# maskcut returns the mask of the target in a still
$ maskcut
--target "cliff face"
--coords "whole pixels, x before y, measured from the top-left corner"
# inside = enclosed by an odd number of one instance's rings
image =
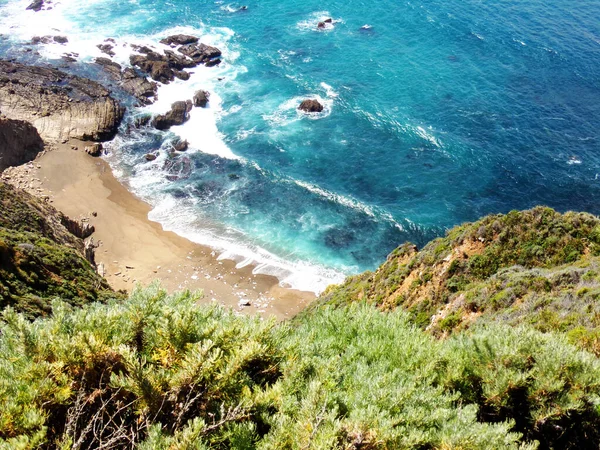
[[[0,111],[10,119],[28,121],[36,128],[43,139],[50,141],[61,141],[72,138],[101,141],[111,139],[115,134],[125,112],[110,95],[109,91],[97,83],[83,78],[72,76],[51,68],[29,66],[0,60]]]
[[[105,300],[116,296],[105,280],[97,274],[94,268],[84,257],[85,250],[83,241],[73,233],[78,231],[77,224],[49,205],[23,191],[18,190],[7,184],[0,183],[0,310],[10,306],[30,317],[34,317],[48,313],[51,309],[51,301],[58,297],[74,305],[81,305],[88,302]]]
[[[565,331],[572,341],[595,353],[600,355],[600,306],[597,301],[600,296],[600,219],[584,212],[560,214],[548,208],[539,207],[528,211],[489,216],[477,222],[463,225],[450,230],[445,237],[432,241],[420,251],[410,244],[405,244],[394,251],[377,271],[348,278],[342,285],[329,288],[318,303],[338,305],[360,301],[372,303],[385,311],[399,307],[410,312],[414,322],[436,335],[443,335],[469,327],[477,322],[500,322],[514,325],[529,324],[542,331]]]
[[[10,166],[16,166],[33,160],[44,148],[44,144],[36,128],[29,123],[24,121],[6,119],[0,116],[0,171]]]

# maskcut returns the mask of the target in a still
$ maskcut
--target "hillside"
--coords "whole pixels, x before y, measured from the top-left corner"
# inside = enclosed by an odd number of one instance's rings
[[[395,250],[377,271],[352,277],[340,286],[332,286],[307,312],[284,324],[238,315],[215,305],[199,305],[202,294],[186,291],[170,295],[156,285],[134,290],[128,298],[112,291],[84,257],[83,227],[41,200],[0,183],[0,308],[0,449],[420,449],[597,449],[600,444],[600,371],[596,298],[600,292],[600,219],[584,213],[560,214],[548,208],[492,216],[450,230],[446,237],[435,240],[419,251],[408,243]]]
[[[397,248],[377,271],[348,278],[341,286],[331,286],[318,302],[337,305],[360,301],[376,305],[381,311],[401,307],[409,312],[415,324],[437,335],[466,328],[477,322],[499,322],[513,325],[528,324],[541,331],[565,331],[573,341],[596,353],[600,354],[600,307],[597,301],[600,291],[600,220],[591,214],[570,212],[563,215],[548,208],[538,207],[527,211],[488,216],[479,221],[452,228],[445,237],[434,240],[419,251],[409,243]]]
[[[84,241],[73,233],[82,235],[83,230],[81,224],[73,221],[39,199],[32,196],[5,183],[0,183],[0,309],[13,306],[17,311],[26,313],[30,318],[49,313],[51,299],[59,298],[74,305],[81,305],[88,302],[105,300],[117,296],[104,279],[97,274],[94,267],[85,259]]]

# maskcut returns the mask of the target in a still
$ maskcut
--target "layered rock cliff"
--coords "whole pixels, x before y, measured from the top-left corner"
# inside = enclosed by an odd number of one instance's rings
[[[72,76],[53,68],[28,66],[19,63],[0,60],[0,111],[10,119],[28,121],[36,128],[43,139],[49,141],[63,141],[71,138],[102,141],[111,139],[116,133],[123,116],[124,111],[115,99],[110,96],[110,92],[98,83],[76,76]]]

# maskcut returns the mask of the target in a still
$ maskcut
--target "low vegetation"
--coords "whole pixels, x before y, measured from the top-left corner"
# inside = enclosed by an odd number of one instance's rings
[[[237,316],[216,306],[197,306],[198,296],[187,292],[171,296],[156,287],[135,290],[128,300],[74,307],[55,301],[52,316],[31,322],[10,308],[3,313],[0,341],[0,447],[14,449],[47,448],[52,449],[111,448],[170,449],[229,448],[242,449],[400,449],[597,448],[600,443],[600,364],[596,356],[573,347],[565,336],[496,324],[477,327],[445,340],[439,340],[414,325],[404,311],[382,312],[364,303],[336,308],[324,307],[290,325]]]

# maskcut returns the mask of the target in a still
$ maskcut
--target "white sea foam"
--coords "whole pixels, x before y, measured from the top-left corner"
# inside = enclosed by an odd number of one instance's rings
[[[165,196],[157,202],[155,197],[155,206],[149,214],[149,218],[162,224],[165,230],[174,232],[194,242],[210,246],[219,252],[218,259],[229,259],[235,261],[238,268],[253,265],[253,273],[275,276],[280,282],[280,286],[311,292],[318,294],[331,284],[341,283],[345,277],[343,273],[315,264],[302,261],[297,262],[285,260],[257,245],[252,244],[240,231],[202,221],[202,227],[199,226],[197,210],[192,207],[183,205],[171,197]]]

